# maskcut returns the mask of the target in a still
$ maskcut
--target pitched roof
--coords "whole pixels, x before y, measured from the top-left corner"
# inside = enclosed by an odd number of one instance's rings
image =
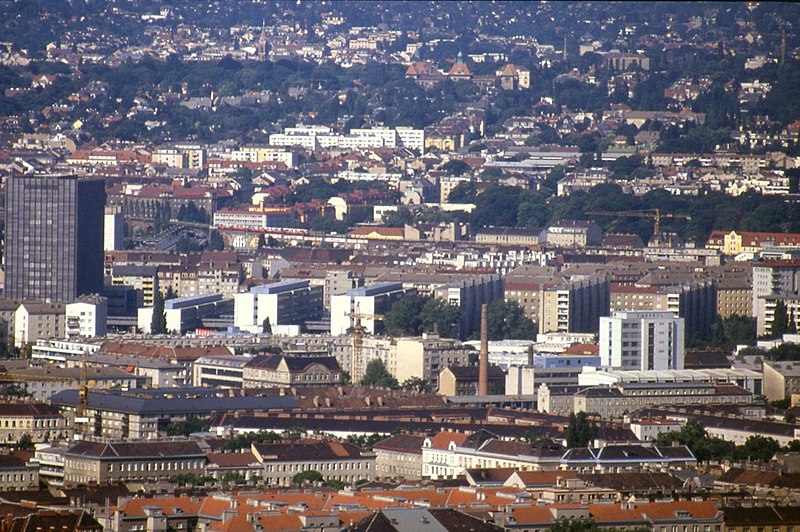
[[[373,445],[373,449],[392,451],[411,453],[422,455],[422,446],[425,439],[423,436],[419,436],[407,434],[397,434],[399,435],[392,436]]]
[[[200,447],[197,441],[184,440],[186,441],[159,441],[125,442],[106,443],[87,441],[81,441],[66,451],[65,455],[93,458],[124,458],[141,459],[149,457],[158,458],[173,456],[205,456],[205,452]]]

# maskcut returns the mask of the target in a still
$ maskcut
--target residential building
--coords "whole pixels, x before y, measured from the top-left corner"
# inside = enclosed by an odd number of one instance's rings
[[[166,318],[167,331],[181,334],[194,329],[202,327],[204,319],[217,318],[224,314],[231,314],[234,310],[234,299],[224,299],[221,293],[205,293],[194,296],[189,296],[167,300],[164,305],[164,311]],[[143,307],[138,309],[137,316],[137,327],[145,333],[151,333],[151,326],[153,317],[154,307]]]
[[[280,282],[252,287],[248,292],[237,293],[234,298],[234,326],[244,331],[256,333],[264,332],[266,324],[269,324],[270,332],[277,333],[293,325],[296,333],[309,321],[319,319],[323,311],[323,286],[312,286],[307,280],[286,280]]]
[[[479,371],[479,366],[453,366],[443,369],[439,376],[439,383],[438,394],[445,396],[473,396],[478,395]],[[489,395],[503,395],[505,391],[505,374],[501,368],[490,364],[488,377],[489,381]]]
[[[230,355],[232,356],[203,356],[194,361],[192,365],[192,385],[199,387],[215,387],[238,388],[244,387],[244,367],[251,359],[250,357]]]
[[[601,227],[593,222],[587,221],[563,220],[542,231],[539,238],[539,242],[551,247],[560,248],[580,248],[590,246],[597,246],[601,245],[603,236]]]
[[[251,449],[256,458],[262,465],[262,477],[269,485],[288,486],[292,484],[294,476],[305,471],[317,471],[322,474],[323,478],[350,483],[361,481],[370,481],[375,479],[375,454],[364,450],[357,446],[347,442],[319,440],[301,440],[283,443],[252,444]]]
[[[444,338],[431,334],[426,334],[419,338],[398,338],[390,351],[390,355],[384,363],[392,375],[401,383],[417,378],[422,380],[433,390],[438,389],[440,372],[442,368],[470,365],[470,354],[475,354],[472,350],[464,347],[458,340]]]
[[[720,250],[725,255],[735,256],[743,253],[754,254],[768,247],[787,248],[800,248],[800,234],[796,233],[741,232],[735,231],[716,230],[711,232],[706,244],[707,248]]]
[[[64,338],[66,328],[65,323],[65,307],[63,303],[24,302],[18,307],[14,316],[14,346],[21,347],[33,343],[41,339],[47,339]]]
[[[598,321],[608,315],[610,291],[610,283],[607,277],[599,275],[573,280],[562,280],[540,286],[538,296],[538,315],[535,321],[538,325],[538,332],[543,333],[555,332],[562,333],[582,333],[597,332]],[[535,302],[531,307],[536,307]]]
[[[131,286],[136,290],[137,296],[137,307],[153,307],[154,299],[155,290],[159,290],[159,266],[127,265],[119,265],[113,264],[111,271],[111,282],[112,286]]]
[[[124,218],[120,208],[117,206],[110,206],[104,212],[104,224],[103,251],[111,251],[123,249],[124,241]]]
[[[13,454],[0,455],[0,492],[7,491],[15,491],[30,490],[35,491],[39,489],[39,470],[37,466],[29,464],[26,460]]]
[[[692,383],[684,382],[682,383],[621,383],[610,387],[603,386],[589,387],[574,394],[570,413],[585,412],[595,413],[605,419],[618,418],[646,407],[658,405],[695,405],[699,404],[712,405],[748,404],[753,401],[752,393],[734,384]]]
[[[0,385],[0,390],[7,391],[9,386],[14,386],[28,394],[34,401],[47,401],[54,395],[64,390],[74,390],[80,387],[83,373],[94,389],[106,389],[110,388],[125,389],[135,389],[151,383],[149,380],[132,374],[117,366],[99,367],[89,365],[84,369],[78,366],[81,362],[77,358],[67,362],[68,367],[51,364],[40,365],[42,362],[30,362],[26,360],[9,361],[4,364],[7,380]]]
[[[614,283],[611,288],[611,312],[620,311],[671,311],[675,317],[684,318],[686,336],[692,337],[706,334],[717,317],[718,303],[717,285],[712,280],[695,280],[684,282],[669,279],[648,281],[647,277],[634,284]],[[736,299],[734,308],[742,310],[742,302]]]
[[[294,386],[328,386],[341,384],[343,380],[343,372],[334,356],[289,356],[274,354],[256,356],[245,364],[243,368],[243,384],[245,388],[287,387]]]
[[[295,214],[293,209],[281,207],[254,207],[247,210],[235,209],[222,209],[215,212],[213,218],[214,227],[221,229],[233,229],[255,231],[263,231],[272,228],[286,228],[295,226]]]
[[[606,501],[591,503],[576,503],[553,506],[544,505],[513,508],[498,521],[507,531],[528,530],[546,530],[561,520],[588,521],[594,523],[601,529],[617,529],[621,528],[660,531],[681,531],[685,526],[687,532],[695,527],[699,530],[718,532],[728,529],[723,513],[713,501],[698,501],[694,500],[645,502],[635,501],[610,504]]]
[[[223,453],[209,453],[207,456],[206,475],[212,477],[217,481],[225,481],[230,477],[243,479],[247,481],[260,477],[263,468],[252,452],[225,452]]]
[[[584,367],[578,378],[578,385],[583,386],[597,386],[601,385],[610,386],[620,383],[692,383],[719,384],[724,383],[733,384],[747,390],[755,396],[764,394],[764,380],[761,373],[750,369],[733,367],[706,369],[631,370],[616,370],[608,368]]]
[[[600,318],[600,356],[602,366],[624,369],[654,370],[673,369],[684,369],[684,318],[677,318],[670,312],[632,311],[617,311],[612,316]]]
[[[364,279],[363,275],[352,271],[342,270],[328,270],[325,275],[323,297],[323,305],[325,309],[330,309],[331,299],[332,295],[344,293],[351,289],[362,287],[364,286]]]
[[[764,360],[762,368],[763,374],[763,378],[764,394],[769,401],[778,401],[786,399],[791,399],[792,395],[800,393],[800,363],[791,361],[778,361]]]
[[[254,146],[244,146],[232,151],[229,155],[231,160],[238,161],[246,161],[254,163],[274,162],[281,163],[287,168],[294,168],[297,163],[297,154],[290,150],[265,146]]]
[[[415,480],[421,478],[422,472],[422,448],[425,438],[421,436],[406,434],[398,434],[376,443],[373,447],[376,456],[375,465],[375,474],[377,478],[399,478],[405,480]]]
[[[405,289],[402,283],[396,282],[381,282],[367,286],[351,289],[342,294],[331,295],[331,335],[343,335],[353,328],[356,318],[360,321],[362,327],[370,334],[381,334],[384,329],[383,319],[393,304],[414,291]]]
[[[487,274],[443,285],[435,288],[434,293],[435,297],[459,308],[461,312],[460,335],[462,339],[467,337],[480,328],[480,320],[481,306],[503,298],[503,278],[496,274]]]
[[[536,246],[539,242],[539,236],[542,229],[536,229],[513,227],[486,227],[478,230],[475,236],[475,242],[478,244],[495,245],[512,246]]]
[[[10,176],[6,184],[5,245],[5,297],[18,300],[37,300],[66,303],[83,294],[101,293],[103,285],[103,222],[105,200],[104,181],[97,179],[80,179],[75,176],[15,176]]]
[[[190,475],[201,476],[205,474],[206,454],[197,441],[174,441],[126,442],[109,442],[81,441],[69,449],[64,454],[64,486],[86,485],[91,483],[101,485],[135,481],[142,482],[151,482],[168,479],[178,475]]]
[[[800,298],[800,260],[772,260],[755,264],[753,268],[753,314],[756,318],[757,326],[757,335],[770,334],[774,313],[775,305],[779,299],[785,299],[792,307],[800,306],[793,302]],[[798,319],[800,312],[795,312],[795,319]]]
[[[15,444],[25,435],[29,435],[34,443],[69,438],[73,432],[57,407],[42,403],[2,402],[0,406],[0,444],[6,445]]]
[[[617,472],[647,467],[684,467],[696,464],[696,459],[686,446],[662,448],[647,444],[609,444],[601,446],[566,449],[548,440],[535,444],[518,441],[505,441],[485,430],[479,430],[468,435],[460,432],[440,432],[433,437],[425,438],[422,449],[422,476],[433,480],[455,478],[465,473],[467,469],[512,468],[522,471],[572,470],[584,473],[596,473]]]
[[[277,408],[298,408],[298,398],[291,396],[245,396],[241,394],[228,394],[219,398],[218,390],[206,388],[176,387],[159,389],[115,390],[90,390],[88,394],[88,408],[86,414],[90,421],[89,435],[115,440],[153,440],[166,435],[166,427],[170,422],[183,421],[190,417],[206,419],[214,413],[267,411]],[[59,392],[50,399],[51,404],[59,408],[67,419],[74,419],[78,403],[78,389]]]
[[[101,336],[105,336],[107,331],[108,300],[104,297],[96,294],[82,296],[65,306],[65,320],[66,338],[79,337],[89,338]]]
[[[753,316],[752,299],[753,301],[753,288],[752,275],[745,276],[724,277],[717,282],[717,297],[716,314],[723,319],[728,318],[735,315],[748,317]]]

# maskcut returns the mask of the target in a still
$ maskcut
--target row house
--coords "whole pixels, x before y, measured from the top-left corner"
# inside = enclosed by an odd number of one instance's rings
[[[425,438],[422,449],[423,477],[433,479],[456,478],[470,469],[513,468],[523,471],[556,470],[574,470],[586,473],[617,472],[641,468],[689,467],[696,464],[696,459],[688,448],[684,446],[661,448],[649,445],[612,444],[596,447],[580,447],[565,449],[559,445],[547,440],[534,444],[516,441],[504,441],[484,429],[471,434],[452,432],[440,432],[436,436]]]

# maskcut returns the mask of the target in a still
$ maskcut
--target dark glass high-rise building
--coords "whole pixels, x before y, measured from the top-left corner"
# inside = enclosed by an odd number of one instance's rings
[[[103,227],[105,198],[104,181],[96,179],[80,179],[75,176],[15,176],[8,179],[6,188],[5,273],[5,298],[17,300],[45,300],[55,302],[70,302],[79,295],[102,292],[103,284]]]

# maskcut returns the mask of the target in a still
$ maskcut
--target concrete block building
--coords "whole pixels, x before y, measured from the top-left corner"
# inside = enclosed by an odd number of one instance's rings
[[[612,316],[600,318],[600,349],[601,365],[609,367],[635,370],[683,369],[684,361],[684,318],[676,318],[672,312],[628,311],[626,312],[615,312]]]
[[[291,325],[302,327],[306,321],[320,318],[323,311],[323,287],[311,285],[308,280],[288,280],[275,283],[253,287],[250,291],[236,294],[234,298],[234,325],[244,331],[258,333],[264,330],[265,321],[268,320],[273,332],[278,332],[276,328]]]

